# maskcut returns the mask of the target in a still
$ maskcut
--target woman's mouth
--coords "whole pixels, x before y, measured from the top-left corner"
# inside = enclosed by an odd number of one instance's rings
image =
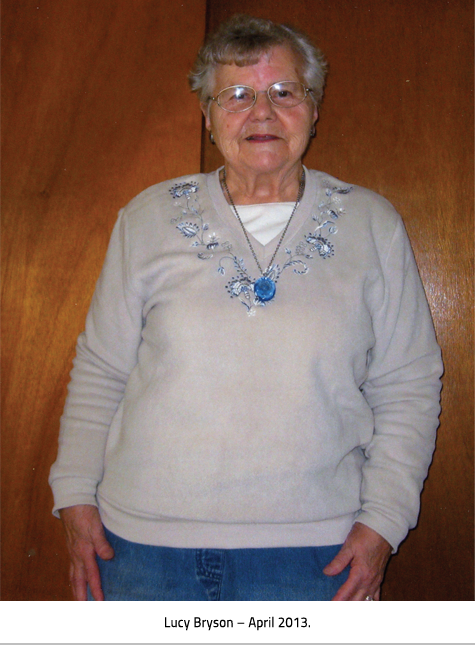
[[[252,134],[246,138],[247,141],[256,142],[267,142],[279,139],[277,136],[270,134]]]

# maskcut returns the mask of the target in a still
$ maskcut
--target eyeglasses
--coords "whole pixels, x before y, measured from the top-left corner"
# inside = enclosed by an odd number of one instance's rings
[[[291,108],[297,106],[303,102],[312,89],[305,87],[303,83],[292,81],[283,81],[272,84],[266,91],[256,91],[253,87],[238,85],[232,86],[225,88],[218,93],[216,97],[208,97],[208,99],[216,102],[220,108],[228,112],[235,113],[243,112],[252,108],[256,104],[258,92],[262,92],[266,93],[271,103],[280,108]]]

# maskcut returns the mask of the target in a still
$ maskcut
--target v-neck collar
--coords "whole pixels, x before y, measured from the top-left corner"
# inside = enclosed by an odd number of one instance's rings
[[[208,190],[219,219],[232,234],[231,244],[247,250],[252,254],[246,241],[242,228],[231,207],[224,196],[219,178],[222,167],[207,176]],[[304,165],[305,179],[305,187],[304,194],[296,210],[280,248],[278,255],[284,250],[301,228],[305,220],[309,219],[315,196],[315,180],[314,175],[310,174]],[[271,258],[277,246],[282,230],[272,240],[265,245],[261,244],[251,233],[247,233],[257,256],[264,268],[265,262]]]

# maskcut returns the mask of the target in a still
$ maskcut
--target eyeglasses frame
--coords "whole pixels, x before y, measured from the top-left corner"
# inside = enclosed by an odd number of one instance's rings
[[[284,81],[275,82],[268,87],[267,90],[257,91],[253,87],[242,84],[238,84],[223,88],[215,97],[208,96],[208,101],[215,101],[218,106],[223,110],[230,113],[239,113],[244,112],[253,108],[257,101],[257,95],[260,93],[266,93],[270,102],[278,108],[289,109],[294,108],[304,102],[307,97],[313,90],[312,88],[308,88],[301,82],[297,82],[293,80],[282,80]],[[287,107],[276,104],[272,99],[269,93],[270,90],[273,86],[284,83],[298,83],[304,88],[305,94],[301,101],[293,106]],[[223,107],[219,102],[219,96],[225,91],[234,88],[239,88],[239,87],[252,89],[255,96],[252,105],[239,111],[231,111]]]

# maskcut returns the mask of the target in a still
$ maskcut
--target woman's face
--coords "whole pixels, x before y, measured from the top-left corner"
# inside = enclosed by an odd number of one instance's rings
[[[310,95],[298,106],[290,108],[281,108],[272,104],[265,92],[257,94],[257,100],[252,109],[239,113],[229,113],[219,107],[216,102],[202,103],[202,109],[206,119],[206,128],[212,132],[216,144],[225,158],[227,167],[241,174],[284,173],[301,164],[300,160],[308,144],[311,129],[318,116],[316,107]],[[279,81],[304,81],[299,69],[299,61],[295,54],[286,46],[277,46],[262,55],[257,64],[243,67],[235,65],[219,65],[215,73],[213,93],[214,98],[224,88],[235,85],[244,85],[253,87],[257,91],[267,91],[268,87]]]

